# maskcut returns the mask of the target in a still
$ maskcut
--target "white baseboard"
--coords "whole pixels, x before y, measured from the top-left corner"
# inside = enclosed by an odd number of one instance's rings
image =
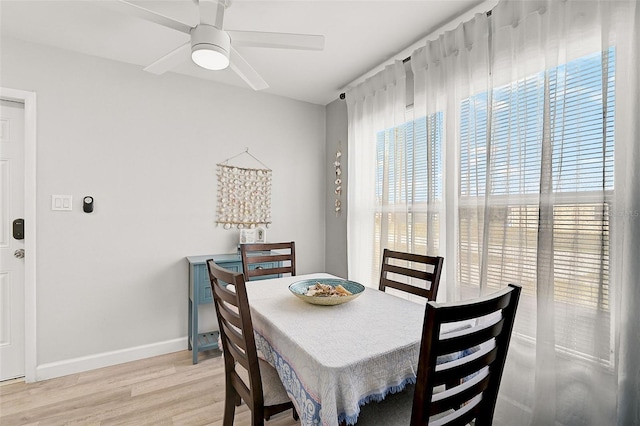
[[[187,337],[156,343],[82,357],[51,363],[43,364],[36,367],[36,381],[40,381],[91,370],[137,360],[180,351],[187,349]]]

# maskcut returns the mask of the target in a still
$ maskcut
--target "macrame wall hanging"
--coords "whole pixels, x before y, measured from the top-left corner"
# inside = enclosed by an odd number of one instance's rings
[[[247,149],[217,165],[218,192],[217,197],[217,218],[216,223],[227,229],[236,228],[240,229],[247,228],[251,229],[261,225],[269,227],[271,220],[271,200],[272,170],[250,153]],[[265,168],[249,168],[230,165],[229,161],[241,155],[248,155],[262,165]]]

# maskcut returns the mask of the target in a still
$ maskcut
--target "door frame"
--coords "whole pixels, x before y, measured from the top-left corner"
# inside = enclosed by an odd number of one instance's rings
[[[24,290],[25,298],[25,382],[33,382],[37,380],[36,373],[37,366],[36,313],[36,197],[37,193],[36,170],[36,93],[28,91],[0,87],[0,99],[19,102],[24,104],[24,135],[25,153],[24,182],[25,258]]]

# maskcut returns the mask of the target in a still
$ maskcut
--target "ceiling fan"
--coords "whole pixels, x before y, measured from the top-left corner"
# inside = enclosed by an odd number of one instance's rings
[[[229,67],[256,91],[270,87],[255,70],[237,51],[235,47],[244,46],[306,50],[324,50],[324,35],[319,35],[227,30],[223,29],[224,11],[231,5],[231,0],[193,0],[199,7],[199,23],[192,26],[125,0],[118,0],[116,3],[108,2],[111,8],[116,8],[120,11],[190,35],[190,40],[144,68],[144,70],[156,74],[163,74],[188,59],[189,53],[194,63],[207,70],[221,70]]]

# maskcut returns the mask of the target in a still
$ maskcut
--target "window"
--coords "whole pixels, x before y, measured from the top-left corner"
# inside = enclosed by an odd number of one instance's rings
[[[601,53],[596,53],[464,100],[460,103],[458,198],[457,278],[462,299],[477,297],[480,291],[491,292],[512,281],[523,286],[517,331],[520,335],[534,339],[536,335],[536,302],[540,264],[551,267],[552,294],[556,327],[554,331],[557,349],[610,365],[612,349],[611,315],[609,303],[609,214],[613,190],[615,52],[613,48]],[[375,193],[376,198],[374,259],[371,275],[375,281],[379,275],[382,247],[418,253],[440,254],[440,220],[444,212],[442,184],[442,149],[443,113],[413,120],[377,133]],[[538,249],[538,240],[545,231],[553,241],[553,251],[545,260]],[[547,219],[540,209],[541,186],[547,186],[551,202]],[[541,179],[541,170],[548,170],[547,179]]]
[[[442,163],[441,152],[442,114],[438,113],[427,118],[423,117],[377,133],[376,152],[375,203],[375,246],[372,276],[376,282],[379,276],[382,249],[386,247],[394,250],[434,255],[439,252],[440,217],[442,206]]]
[[[553,249],[545,262],[551,268],[555,323],[555,342],[559,349],[608,364],[612,352],[609,298],[609,225],[610,203],[614,188],[613,180],[615,52],[613,48],[603,52],[587,56],[516,82],[466,99],[461,104],[460,119],[458,277],[465,297],[477,296],[481,276],[487,277],[483,284],[487,290],[500,288],[510,281],[523,285],[518,331],[533,338],[536,334],[535,300],[541,255],[538,250],[538,240],[546,229],[553,240]],[[547,217],[539,208],[544,192],[548,192],[551,203]],[[540,170],[548,170],[547,179],[541,176]],[[483,238],[488,238],[488,245],[481,244]],[[601,335],[593,337],[594,330]]]

